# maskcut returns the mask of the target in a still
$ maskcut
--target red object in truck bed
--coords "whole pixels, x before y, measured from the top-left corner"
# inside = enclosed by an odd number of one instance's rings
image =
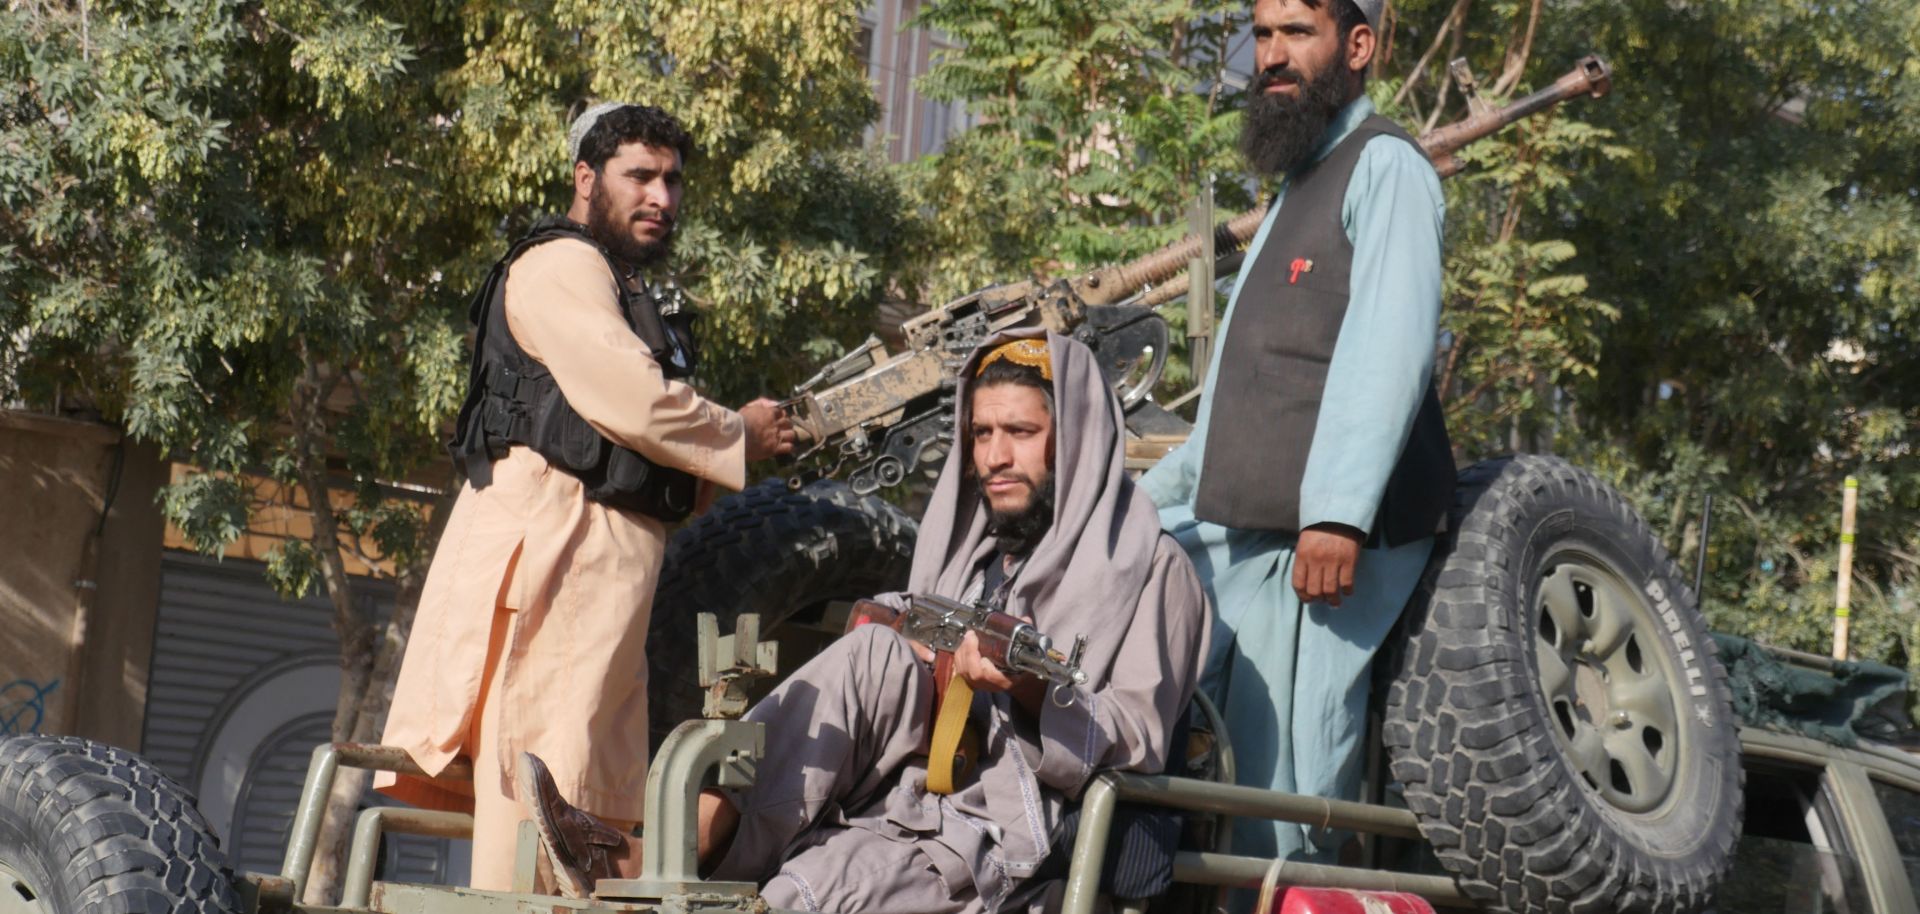
[[[1434,914],[1434,908],[1422,897],[1408,893],[1363,891],[1321,888],[1292,887],[1283,890],[1278,906],[1279,914]]]

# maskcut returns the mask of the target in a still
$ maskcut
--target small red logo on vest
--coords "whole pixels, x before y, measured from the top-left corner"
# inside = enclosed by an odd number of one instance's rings
[[[1291,271],[1289,280],[1289,284],[1296,284],[1301,273],[1310,273],[1313,268],[1313,261],[1302,258],[1296,258],[1290,263]]]

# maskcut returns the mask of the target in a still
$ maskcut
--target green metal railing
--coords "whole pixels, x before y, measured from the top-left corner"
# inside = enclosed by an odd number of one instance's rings
[[[1109,771],[1096,776],[1085,791],[1063,906],[1063,914],[1090,914],[1094,909],[1116,805],[1123,801],[1203,813],[1257,817],[1418,840],[1417,823],[1410,811],[1191,779]],[[1290,862],[1282,865],[1281,882],[1361,890],[1411,892],[1441,906],[1471,907],[1450,878],[1328,865]],[[1175,855],[1174,879],[1186,883],[1234,887],[1257,887],[1273,864],[1272,860],[1212,853],[1181,852]]]
[[[332,742],[316,747],[311,757],[308,774],[296,812],[280,878],[291,883],[291,899],[296,903],[302,901],[313,862],[325,808],[341,766],[386,771],[423,777],[428,775],[397,747]],[[341,897],[344,907],[364,907],[368,899],[381,830],[461,838],[471,837],[472,817],[466,814],[376,807],[360,814]],[[438,776],[443,779],[471,780],[471,768],[464,760],[457,760]]]

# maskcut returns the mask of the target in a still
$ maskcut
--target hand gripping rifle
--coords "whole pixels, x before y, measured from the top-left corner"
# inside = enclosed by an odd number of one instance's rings
[[[940,653],[956,652],[968,631],[974,632],[981,653],[1006,672],[1031,674],[1066,688],[1086,683],[1087,677],[1078,665],[1085,648],[1085,636],[1078,637],[1071,652],[1064,654],[1053,647],[1051,639],[1029,623],[1010,614],[933,595],[909,594],[905,611],[869,600],[856,600],[849,619],[848,631],[864,624],[882,624]]]
[[[867,599],[855,602],[848,621],[848,632],[864,624],[882,624],[936,651],[932,724],[924,748],[928,757],[927,790],[937,794],[951,794],[969,774],[978,755],[978,743],[968,731],[968,717],[974,695],[970,683],[954,672],[952,659],[968,632],[974,633],[980,653],[1006,672],[1028,673],[1052,682],[1051,700],[1062,709],[1073,705],[1072,687],[1087,682],[1086,674],[1078,667],[1087,642],[1084,635],[1077,637],[1071,654],[1064,654],[1053,648],[1051,640],[1026,621],[1001,612],[932,595],[908,594],[904,611]]]
[[[1042,326],[1088,344],[1127,410],[1130,430],[1185,436],[1185,422],[1145,400],[1163,370],[1169,343],[1168,327],[1153,306],[1178,297],[1186,286],[1175,281],[1207,241],[1196,234],[1133,261],[1050,282],[1032,280],[982,289],[904,322],[905,349],[891,354],[873,337],[802,384],[785,404],[803,448],[794,458],[803,469],[788,481],[796,489],[812,479],[847,474],[848,485],[861,494],[896,485],[921,466],[936,466],[953,442],[951,395],[955,376],[971,350],[993,333],[1010,328]],[[1513,122],[1582,95],[1601,97],[1610,90],[1611,70],[1601,59],[1589,56],[1550,86],[1498,109],[1479,99],[1462,60],[1453,64],[1454,79],[1469,100],[1470,116],[1421,136],[1419,142],[1443,178],[1461,170],[1453,153]],[[1265,215],[1264,205],[1216,227],[1213,240],[1216,254],[1231,256],[1252,239]]]

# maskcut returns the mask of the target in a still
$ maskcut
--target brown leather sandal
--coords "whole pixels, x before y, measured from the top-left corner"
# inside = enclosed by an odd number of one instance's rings
[[[522,800],[531,810],[544,849],[563,895],[572,898],[587,897],[599,879],[619,876],[611,856],[625,845],[625,836],[591,814],[572,806],[562,797],[552,776],[542,761],[530,752],[522,752],[516,774],[516,780]]]

